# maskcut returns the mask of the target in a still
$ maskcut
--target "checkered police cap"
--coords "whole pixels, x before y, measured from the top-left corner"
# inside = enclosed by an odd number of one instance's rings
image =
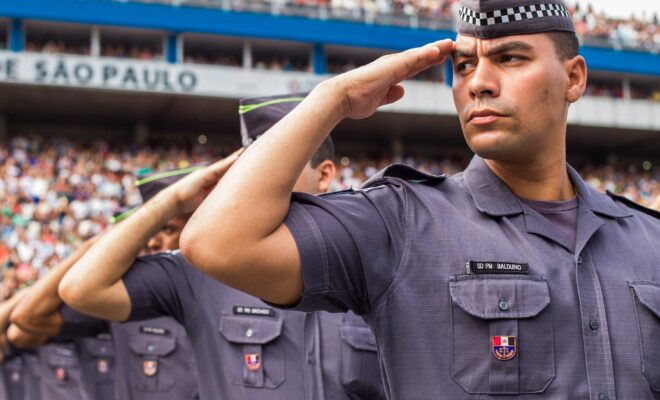
[[[255,140],[264,133],[295,108],[304,98],[307,94],[293,94],[291,95],[284,95],[263,97],[244,99],[240,99],[239,112],[241,128],[241,133],[243,146],[247,147]]]
[[[573,22],[568,9],[563,0],[461,0],[458,13],[457,32],[462,35],[486,39],[514,35],[561,31],[568,32],[575,32]]]

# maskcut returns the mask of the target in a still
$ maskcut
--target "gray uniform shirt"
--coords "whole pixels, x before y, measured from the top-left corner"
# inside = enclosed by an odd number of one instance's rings
[[[590,189],[572,168],[567,167],[578,194],[577,227],[574,243],[538,213],[520,201],[478,156],[464,172],[451,177],[428,176],[406,166],[392,166],[374,177],[362,190],[342,192],[321,197],[295,195],[285,222],[295,238],[301,258],[305,290],[297,310],[352,310],[364,316],[376,336],[389,399],[424,399],[501,398],[598,399],[660,399],[660,222],[651,216]]]
[[[0,391],[0,399],[5,400],[41,400],[40,382],[40,378],[38,374],[38,356],[31,351],[21,351],[14,348],[10,354],[5,354],[5,360],[1,367],[2,375],[2,379],[4,386],[2,391]]]
[[[138,323],[112,323],[79,313],[64,305],[60,311],[65,322],[59,337],[85,338],[80,340],[86,344],[87,354],[84,370],[86,374],[85,383],[96,391],[103,390],[104,394],[108,393],[106,383],[113,382],[114,392],[110,398],[125,400],[185,400],[196,399],[198,395],[197,369],[190,342],[182,326],[171,318],[165,317],[152,319]],[[98,341],[91,338],[110,334],[112,343]],[[93,399],[105,398],[97,396]]]
[[[379,375],[375,341],[368,327],[355,315],[289,312],[274,309],[256,298],[226,286],[192,268],[178,252],[140,257],[123,279],[131,299],[132,311],[129,320],[140,320],[164,315],[171,316],[183,325],[191,340],[199,368],[201,399],[326,400],[359,399],[383,399]]]

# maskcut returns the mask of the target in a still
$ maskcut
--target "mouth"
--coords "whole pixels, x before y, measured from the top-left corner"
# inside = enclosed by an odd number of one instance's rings
[[[489,109],[482,109],[480,110],[474,110],[469,114],[468,119],[468,123],[479,126],[482,125],[487,125],[495,122],[501,118],[505,115]]]

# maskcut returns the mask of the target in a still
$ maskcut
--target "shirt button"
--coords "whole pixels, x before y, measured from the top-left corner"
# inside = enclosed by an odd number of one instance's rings
[[[369,337],[367,342],[368,342],[369,345],[374,346],[376,345],[375,339],[371,337]]]
[[[594,331],[597,331],[599,328],[599,324],[597,320],[591,320],[589,324],[590,328]]]
[[[249,338],[253,336],[254,333],[252,329],[247,329],[245,333],[245,336]]]
[[[599,400],[608,400],[609,398],[606,394],[601,392],[599,395]]]
[[[313,356],[309,356],[307,360],[308,363],[313,365],[314,363],[315,365],[315,358]]]
[[[509,304],[506,299],[502,298],[500,298],[498,305],[498,306],[501,311],[507,311],[509,308]]]
[[[151,344],[147,346],[147,351],[149,352],[153,352],[155,350],[155,346]]]

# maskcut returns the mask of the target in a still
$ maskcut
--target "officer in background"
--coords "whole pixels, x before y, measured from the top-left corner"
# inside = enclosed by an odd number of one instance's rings
[[[45,365],[44,375],[52,375],[60,381],[55,391],[72,386],[67,384],[81,376],[87,399],[111,399],[116,398],[129,400],[198,399],[198,388],[196,366],[189,340],[182,326],[171,318],[164,317],[127,324],[113,323],[81,314],[63,305],[57,294],[57,287],[63,275],[77,259],[85,253],[98,238],[93,238],[38,282],[12,313],[12,320],[16,326],[10,328],[9,340],[25,340],[27,334],[16,327],[60,340],[74,341],[76,345],[50,344],[38,350]],[[157,233],[151,238],[143,251],[149,253],[172,250],[178,246],[178,237],[186,219],[174,218],[165,223]],[[143,177],[136,182],[142,197],[146,202],[161,189],[184,176],[195,168],[189,168]],[[124,210],[113,219],[116,224],[136,210]]]
[[[252,145],[195,212],[181,235],[181,251],[195,267],[217,279],[268,301],[302,310],[354,311],[363,316],[376,335],[387,396],[392,399],[533,398],[568,399],[660,399],[660,213],[645,209],[615,195],[598,193],[566,162],[566,126],[569,107],[583,95],[587,79],[586,61],[580,55],[569,8],[560,0],[460,0],[457,42],[447,40],[388,56],[319,84],[294,111]],[[405,94],[400,82],[451,57],[454,63],[453,97],[466,142],[476,155],[465,171],[454,176],[430,176],[403,165],[393,165],[370,179],[362,189],[318,197],[292,193],[295,179],[321,142],[345,118],[368,118],[379,106],[399,100]],[[269,174],[255,177],[255,172],[267,169]]]
[[[291,312],[276,310],[258,299],[219,283],[189,266],[179,252],[134,258],[155,230],[173,216],[190,214],[239,156],[237,152],[227,158],[192,174],[162,191],[95,244],[64,277],[60,285],[60,295],[66,303],[82,312],[111,320],[136,321],[159,316],[172,316],[185,327],[194,348],[199,368],[201,399],[319,399],[383,399],[377,364],[377,355],[373,336],[361,320],[354,315]],[[328,190],[335,176],[333,143],[327,139],[297,180],[297,188],[315,193]],[[250,103],[249,111],[241,107],[244,128],[250,129],[252,119],[267,119],[269,127],[296,106],[300,98],[261,99]],[[270,174],[269,169],[253,172],[260,175]],[[253,139],[259,132],[248,135]]]
[[[9,327],[9,320],[11,312],[20,301],[27,293],[27,288],[22,290],[0,304],[0,326],[2,329],[0,335],[0,347],[3,351],[0,355],[0,380],[2,384],[0,391],[0,399],[5,400],[41,400],[41,391],[40,376],[38,375],[39,365],[37,354],[31,350],[20,350],[11,344],[7,338],[7,331]],[[38,338],[39,342],[23,343],[26,345],[35,346],[45,339]]]

